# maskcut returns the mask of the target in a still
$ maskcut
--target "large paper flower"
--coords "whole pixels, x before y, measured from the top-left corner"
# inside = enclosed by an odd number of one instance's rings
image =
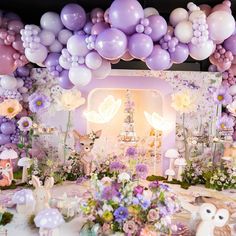
[[[144,112],[145,117],[148,122],[155,130],[162,131],[168,131],[170,128],[170,123],[158,114],[155,112],[154,112],[151,114],[147,113],[149,112]]]
[[[184,90],[176,93],[172,95],[172,104],[171,104],[174,109],[181,114],[185,113],[189,113],[195,111],[197,104],[196,105],[197,100],[195,95],[188,90]]]
[[[50,102],[48,97],[45,95],[43,94],[35,93],[33,94],[28,98],[29,102],[29,107],[31,111],[35,113],[39,112],[44,111],[50,106]]]
[[[32,126],[32,122],[31,118],[27,117],[21,117],[21,119],[17,122],[18,126],[21,131],[26,132],[30,130]]]
[[[57,102],[60,108],[63,110],[71,111],[76,109],[85,103],[85,97],[84,99],[81,95],[81,92],[77,91],[69,91],[64,93],[63,93],[59,99],[57,99]]]
[[[14,99],[6,99],[8,100],[4,100],[1,104],[0,102],[0,115],[3,116],[4,116],[10,119],[14,118],[15,116],[21,112],[22,108],[22,107],[18,100]]]
[[[108,122],[113,119],[116,114],[118,111],[122,103],[120,99],[116,100],[115,99],[113,96],[109,95],[109,96],[105,98],[103,102],[99,105],[98,110],[98,112],[93,110],[84,113],[85,116],[88,121],[94,123],[98,123],[103,124]]]

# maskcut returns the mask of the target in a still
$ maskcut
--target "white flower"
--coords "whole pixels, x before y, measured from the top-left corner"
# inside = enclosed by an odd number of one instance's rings
[[[234,100],[231,104],[227,105],[227,107],[228,111],[232,114],[230,115],[236,116],[236,100]]]
[[[130,175],[128,173],[124,172],[122,174],[121,172],[118,176],[118,181],[121,182],[126,182],[130,181]]]

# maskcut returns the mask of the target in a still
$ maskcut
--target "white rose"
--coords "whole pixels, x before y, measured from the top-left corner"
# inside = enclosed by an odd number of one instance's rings
[[[126,182],[130,181],[130,175],[128,173],[124,172],[125,173],[120,173],[118,176],[118,181],[121,182]]]

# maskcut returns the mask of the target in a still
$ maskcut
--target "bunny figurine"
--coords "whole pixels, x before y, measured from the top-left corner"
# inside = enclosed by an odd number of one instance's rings
[[[35,189],[34,192],[34,197],[36,202],[35,207],[35,214],[46,208],[49,208],[49,201],[51,197],[50,189],[53,187],[54,183],[54,178],[52,177],[46,179],[44,186],[41,183],[38,177],[33,175],[32,178],[32,183]]]

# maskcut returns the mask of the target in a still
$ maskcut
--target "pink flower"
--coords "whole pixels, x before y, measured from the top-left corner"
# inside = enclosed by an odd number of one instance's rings
[[[157,236],[159,235],[155,232],[151,230],[147,227],[146,227],[142,229],[140,233],[140,236]]]
[[[158,220],[159,218],[159,212],[157,210],[153,209],[151,209],[148,213],[147,217],[148,221],[152,222]]]
[[[131,220],[130,221],[126,221],[123,226],[123,229],[125,233],[129,235],[130,234],[134,234],[138,229],[138,228],[135,222]]]
[[[110,224],[106,223],[104,223],[102,227],[102,233],[106,235],[111,235],[111,228]]]
[[[135,187],[133,192],[135,196],[138,194],[142,194],[144,190],[144,187],[143,187],[139,185]]]

